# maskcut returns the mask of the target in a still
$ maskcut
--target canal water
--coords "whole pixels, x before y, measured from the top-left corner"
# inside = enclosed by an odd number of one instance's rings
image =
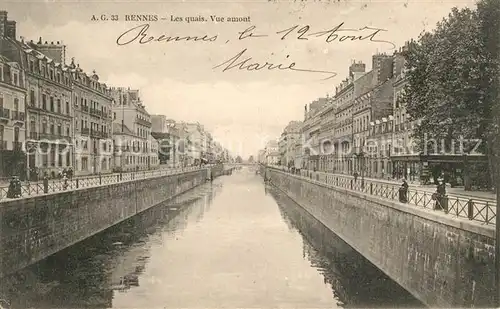
[[[1,289],[2,306],[6,308],[253,308],[332,308],[365,307],[424,307],[421,303],[371,264],[296,204],[274,188],[266,186],[253,169],[244,168],[228,176],[223,176],[201,186],[169,202],[155,206],[141,214],[2,280]]]

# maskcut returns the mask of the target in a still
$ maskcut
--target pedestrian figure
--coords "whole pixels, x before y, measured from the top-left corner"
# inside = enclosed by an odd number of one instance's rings
[[[407,195],[409,186],[405,179],[403,179],[403,182],[400,188],[399,189],[399,201],[403,203],[407,203],[408,202],[408,198]]]
[[[355,173],[353,174],[355,182],[357,182],[358,174],[357,172],[353,172]]]
[[[19,178],[19,177],[16,176],[16,197],[21,197],[22,195],[22,183]]]
[[[68,171],[68,175],[69,179],[72,179],[73,175],[73,171],[72,167],[69,167]]]
[[[63,177],[63,190],[66,190],[68,187],[68,179],[66,174],[64,174]]]
[[[443,178],[439,178],[438,180],[438,184],[436,190],[436,191],[433,195],[433,199],[436,201],[434,209],[438,210],[443,209],[443,205],[444,197],[446,193],[446,189],[444,180]]]
[[[16,184],[16,182],[15,177],[12,177],[9,183],[9,185],[7,193],[7,198],[15,198]]]

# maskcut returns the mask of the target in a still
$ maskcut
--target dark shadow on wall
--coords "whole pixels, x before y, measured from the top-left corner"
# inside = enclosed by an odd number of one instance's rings
[[[402,307],[411,308],[425,308],[426,306],[414,297],[351,247],[305,210],[283,193],[274,187],[266,185],[266,193],[272,196],[278,204],[282,217],[290,229],[295,230],[302,236],[304,257],[310,261],[312,267],[316,268],[324,277],[325,282],[331,285],[334,298],[341,307],[348,308],[398,308]]]

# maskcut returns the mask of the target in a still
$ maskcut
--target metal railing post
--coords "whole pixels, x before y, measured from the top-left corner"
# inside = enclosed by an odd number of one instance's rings
[[[44,177],[43,181],[44,193],[48,193],[49,181],[47,177]]]
[[[472,199],[469,199],[467,203],[467,215],[469,220],[473,220],[474,217],[473,210],[474,207]]]

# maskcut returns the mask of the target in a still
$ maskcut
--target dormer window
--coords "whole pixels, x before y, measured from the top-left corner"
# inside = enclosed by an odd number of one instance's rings
[[[19,79],[19,73],[15,71],[13,71],[12,83],[16,86],[20,86]]]

